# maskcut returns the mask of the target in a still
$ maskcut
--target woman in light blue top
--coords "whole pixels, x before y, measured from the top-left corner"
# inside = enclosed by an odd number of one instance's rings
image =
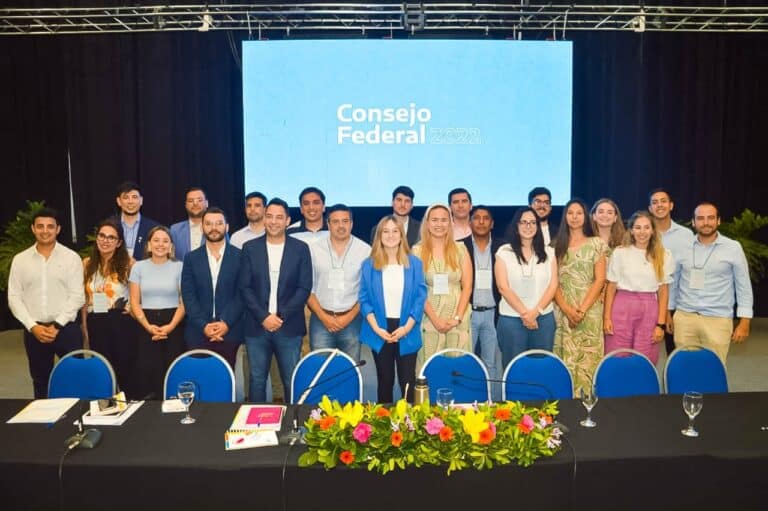
[[[148,242],[145,248],[145,259],[134,264],[129,278],[130,288],[130,302],[132,313],[138,322],[146,332],[139,339],[136,383],[139,397],[145,398],[164,399],[163,392],[164,375],[171,362],[184,351],[183,328],[179,327],[185,313],[180,291],[182,264],[174,259],[174,250],[169,231],[165,226],[155,226],[148,234]]]

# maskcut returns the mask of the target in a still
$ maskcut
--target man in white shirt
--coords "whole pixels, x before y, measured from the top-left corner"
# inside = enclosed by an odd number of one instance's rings
[[[470,213],[472,209],[472,201],[470,193],[465,188],[455,188],[449,192],[448,197],[449,205],[453,219],[453,232],[454,240],[458,241],[472,235],[472,231],[470,223]]]
[[[200,247],[203,242],[202,219],[203,214],[208,207],[208,203],[205,192],[200,188],[191,188],[186,192],[185,207],[188,216],[187,220],[173,224],[170,229],[175,251],[175,259],[182,261],[187,253]]]
[[[674,208],[674,203],[669,192],[661,187],[649,192],[649,211],[654,218],[657,231],[661,233],[663,246],[670,251],[675,262],[682,259],[691,249],[694,239],[694,234],[690,229],[672,221],[671,214]],[[675,347],[673,335],[673,318],[674,310],[669,310],[665,323],[665,347],[667,354],[671,354]],[[675,287],[673,282],[670,288]]]
[[[254,191],[245,196],[245,215],[248,221],[247,225],[233,234],[230,240],[230,244],[240,249],[248,241],[263,236],[265,232],[264,221],[264,212],[267,199],[265,195],[258,191]]]
[[[549,221],[552,210],[551,192],[548,188],[542,187],[535,187],[528,193],[528,200],[529,206],[533,209],[540,220],[540,224],[544,240],[545,246],[548,246],[555,237],[557,233],[557,227],[549,223]],[[517,226],[511,226],[512,228],[517,229]]]
[[[337,348],[345,352],[356,361],[360,359],[360,348],[359,335],[361,324],[358,299],[360,283],[360,272],[362,264],[370,255],[371,246],[351,234],[353,225],[352,211],[345,205],[338,204],[328,208],[327,221],[329,228],[329,238],[310,245],[313,270],[313,288],[307,303],[312,312],[309,325],[310,345],[313,350],[323,348]]]
[[[24,339],[36,399],[48,397],[48,381],[53,367],[54,355],[61,357],[72,351],[82,348],[83,341],[81,329],[75,321],[80,310],[85,302],[82,261],[75,252],[58,243],[56,239],[61,229],[58,223],[56,210],[45,208],[34,214],[31,227],[36,239],[35,244],[14,257],[10,269],[8,288],[8,301],[10,310],[25,328]]]
[[[325,239],[328,235],[328,228],[324,220],[325,206],[326,198],[324,193],[319,189],[315,187],[307,187],[299,193],[300,211],[303,219],[289,226],[287,230],[287,234],[310,244],[318,240]]]

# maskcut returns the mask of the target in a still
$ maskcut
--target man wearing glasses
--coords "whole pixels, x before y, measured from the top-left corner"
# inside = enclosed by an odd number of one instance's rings
[[[174,244],[176,259],[182,261],[187,253],[201,246],[203,239],[203,235],[201,219],[208,206],[205,192],[200,188],[191,188],[186,192],[185,207],[189,219],[173,224],[170,229],[172,240]]]
[[[545,245],[549,245],[551,241],[557,234],[557,228],[549,223],[549,218],[552,212],[551,191],[544,187],[535,187],[528,193],[528,202],[530,206],[535,212],[539,218],[542,232],[544,239]]]
[[[201,220],[205,243],[198,248],[189,252],[184,262],[181,280],[181,290],[186,312],[185,333],[185,342],[188,349],[200,348],[211,350],[223,356],[234,370],[238,348],[243,339],[243,310],[238,279],[242,251],[226,242],[228,227],[224,212],[219,208],[211,207],[204,212]]]
[[[361,266],[370,255],[371,246],[351,234],[353,225],[352,211],[346,205],[338,204],[328,208],[327,221],[329,228],[329,237],[310,245],[313,271],[313,282],[312,291],[307,303],[311,311],[309,326],[310,345],[313,350],[324,348],[338,348],[357,361],[360,357],[360,347],[359,336],[361,325],[360,307],[358,301],[360,284]]]

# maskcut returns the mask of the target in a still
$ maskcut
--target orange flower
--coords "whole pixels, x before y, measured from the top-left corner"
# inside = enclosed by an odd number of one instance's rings
[[[439,432],[439,437],[442,442],[447,442],[453,439],[453,430],[448,426],[444,426]]]
[[[487,445],[492,442],[495,437],[495,433],[490,427],[480,432],[479,437],[479,443]]]
[[[390,416],[390,411],[386,408],[382,407],[377,409],[375,413],[377,417],[381,418]]]
[[[391,444],[396,447],[400,447],[401,443],[402,443],[403,437],[402,433],[398,431],[396,431],[391,434]]]
[[[511,411],[509,409],[503,408],[499,408],[495,411],[494,416],[497,420],[504,421],[508,420],[509,419],[511,415]]]
[[[347,465],[351,464],[354,460],[355,458],[354,454],[350,451],[346,450],[346,451],[341,452],[339,457],[340,461],[346,465]]]
[[[335,417],[331,416],[327,416],[322,418],[319,422],[320,427],[323,431],[328,429],[335,424],[336,420]]]

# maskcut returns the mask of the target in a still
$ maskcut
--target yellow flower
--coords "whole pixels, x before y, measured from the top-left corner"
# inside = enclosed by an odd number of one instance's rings
[[[466,410],[464,414],[460,417],[461,423],[462,421],[464,431],[471,436],[473,442],[476,443],[479,441],[480,432],[488,428],[488,424],[486,419],[484,413],[476,411],[470,408]]]
[[[330,400],[327,395],[323,395],[321,401],[319,405],[320,409],[328,415],[334,415],[334,409],[333,404]]]
[[[400,399],[396,404],[395,408],[396,416],[398,419],[402,419],[406,414],[408,409],[408,404],[406,400],[404,399]]]
[[[340,423],[339,425],[341,429],[345,428],[347,424],[351,425],[352,427],[356,427],[363,417],[364,413],[364,407],[358,400],[353,403],[347,403],[338,413]]]

